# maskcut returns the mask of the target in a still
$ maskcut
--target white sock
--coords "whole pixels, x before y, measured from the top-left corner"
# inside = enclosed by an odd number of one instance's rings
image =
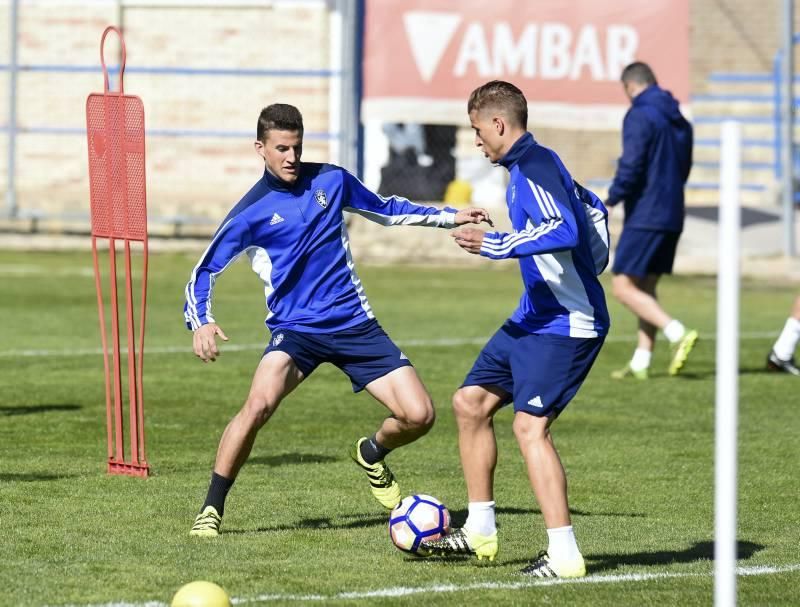
[[[495,505],[494,501],[486,502],[470,502],[468,505],[468,516],[464,526],[468,531],[484,536],[488,536],[492,535],[496,532]]]
[[[549,537],[548,553],[551,558],[558,561],[570,561],[579,557],[581,553],[577,545],[572,525],[563,527],[547,529],[548,539]]]
[[[652,352],[642,348],[637,348],[634,353],[629,365],[632,370],[637,371],[643,370],[649,368],[652,357]]]
[[[686,331],[685,327],[680,321],[673,319],[663,328],[663,332],[667,339],[672,343],[678,342],[684,335]]]
[[[778,358],[782,360],[790,360],[793,356],[798,343],[800,340],[800,320],[793,317],[789,317],[786,322],[784,327],[778,339],[773,346],[773,350]]]

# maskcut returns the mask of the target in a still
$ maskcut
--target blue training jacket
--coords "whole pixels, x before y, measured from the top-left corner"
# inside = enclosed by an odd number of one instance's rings
[[[584,338],[606,335],[609,328],[609,319],[604,292],[597,277],[608,264],[609,244],[606,209],[596,196],[575,182],[557,155],[551,150],[536,143],[532,135],[526,132],[498,163],[510,170],[510,181],[506,195],[513,233],[487,232],[484,237],[480,254],[493,259],[518,258],[525,290],[510,320],[530,333],[548,333]]]
[[[616,174],[608,194],[606,204],[612,206],[624,200],[625,227],[676,232],[682,232],[685,212],[684,201],[684,186],[689,175],[692,162],[693,133],[691,125],[680,113],[678,103],[671,94],[654,84],[647,88],[634,98],[623,122],[623,153],[619,160]]]
[[[383,225],[417,225],[449,228],[455,225],[455,209],[420,206],[400,197],[384,198],[368,190],[358,179],[342,168],[331,164],[303,163],[298,181],[290,186],[266,171],[263,176],[230,212],[192,272],[185,290],[186,300],[184,312],[187,327],[193,330],[215,320],[210,309],[215,278],[242,253],[248,254],[253,270],[263,281],[268,313],[266,324],[270,330],[287,329],[317,333],[331,333],[365,322],[374,317],[360,280],[355,271],[343,211],[352,211]]]

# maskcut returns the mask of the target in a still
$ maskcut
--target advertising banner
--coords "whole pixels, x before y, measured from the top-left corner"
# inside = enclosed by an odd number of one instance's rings
[[[577,128],[591,126],[617,128],[627,102],[618,79],[623,68],[634,60],[646,61],[654,70],[661,85],[686,104],[689,93],[689,0],[615,0],[607,3],[594,0],[367,0],[365,5],[364,84],[364,119],[451,123],[462,120],[469,94],[478,85],[493,79],[509,80],[521,88],[531,104],[531,122]]]

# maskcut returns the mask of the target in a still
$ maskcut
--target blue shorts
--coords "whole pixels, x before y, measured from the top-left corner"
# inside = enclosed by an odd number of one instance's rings
[[[411,365],[410,361],[391,340],[376,320],[369,321],[335,333],[311,333],[282,329],[276,330],[264,352],[281,351],[288,354],[306,378],[322,363],[329,362],[341,369],[351,380],[354,393],[363,390],[366,385],[398,368]]]
[[[551,334],[530,334],[511,322],[506,322],[490,339],[482,350],[462,385],[497,386],[509,394],[504,404],[513,401],[515,412],[523,411],[538,417],[557,417],[574,396],[589,372],[606,337],[580,338]]]
[[[671,274],[680,233],[632,228],[624,228],[616,246],[612,273],[640,277],[644,277],[650,274]]]

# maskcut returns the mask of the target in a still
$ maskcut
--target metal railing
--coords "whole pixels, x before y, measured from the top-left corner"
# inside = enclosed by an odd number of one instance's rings
[[[784,85],[782,71],[783,73],[783,51],[779,50],[776,54],[773,63],[772,84],[773,82],[773,96],[774,110],[773,114],[774,134],[773,144],[775,173],[776,180],[781,180],[783,173],[783,163],[782,158],[783,136],[782,130],[783,124],[782,110],[783,98],[782,90]],[[796,45],[800,40],[800,34],[793,35],[793,44]],[[793,106],[798,107],[798,100],[794,99]],[[796,193],[795,200],[798,200]]]

